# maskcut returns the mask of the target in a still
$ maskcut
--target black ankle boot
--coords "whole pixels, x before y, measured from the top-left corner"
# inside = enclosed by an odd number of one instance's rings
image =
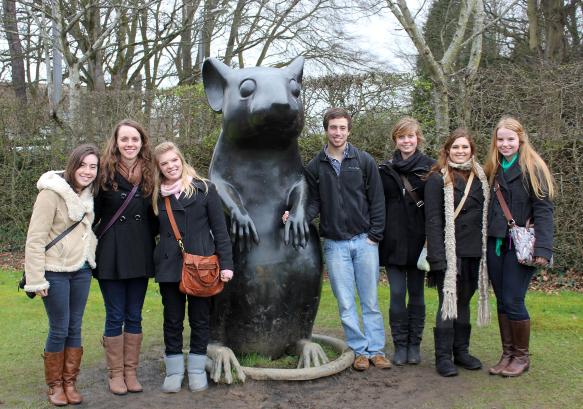
[[[436,365],[436,369],[439,374],[444,377],[457,376],[458,372],[452,360],[452,356],[454,332],[453,328],[434,328],[435,353]]]
[[[466,324],[454,322],[454,341],[453,346],[454,364],[469,370],[479,370],[482,366],[481,360],[469,354],[469,349],[471,330],[471,324]]]

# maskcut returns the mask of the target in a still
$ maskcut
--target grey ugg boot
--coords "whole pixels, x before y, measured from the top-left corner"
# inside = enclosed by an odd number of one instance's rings
[[[162,387],[162,391],[166,393],[175,393],[180,391],[182,382],[184,377],[185,368],[184,361],[184,356],[181,354],[177,355],[164,356],[164,360],[166,368],[166,376],[163,383]]]
[[[193,392],[197,392],[205,390],[208,388],[207,376],[205,371],[206,355],[190,354],[188,356],[187,368],[189,381],[189,389]]]

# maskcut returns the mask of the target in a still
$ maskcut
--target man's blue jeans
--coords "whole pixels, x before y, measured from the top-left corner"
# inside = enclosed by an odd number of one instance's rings
[[[89,293],[92,276],[90,268],[83,268],[74,272],[57,272],[45,271],[45,278],[50,284],[47,296],[42,298],[49,320],[49,331],[45,346],[45,352],[61,352],[66,347],[78,348],[82,345],[81,336],[82,321]]]
[[[375,355],[384,355],[385,335],[383,320],[378,303],[377,286],[379,278],[379,269],[378,246],[367,241],[367,234],[360,234],[348,240],[336,240],[324,239],[324,253],[328,272],[333,292],[337,300],[339,312],[344,331],[347,344],[356,354],[371,357]],[[355,288],[360,300],[364,333],[360,327],[355,295]]]

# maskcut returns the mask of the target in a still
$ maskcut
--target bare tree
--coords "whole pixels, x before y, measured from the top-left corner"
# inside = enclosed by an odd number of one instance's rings
[[[10,53],[11,76],[16,96],[23,104],[27,104],[26,83],[26,79],[24,61],[24,56],[18,30],[16,11],[16,4],[15,0],[3,0],[3,23]]]

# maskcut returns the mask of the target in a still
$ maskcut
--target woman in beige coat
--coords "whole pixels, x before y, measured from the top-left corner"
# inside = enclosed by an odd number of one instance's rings
[[[91,268],[95,268],[95,252],[97,240],[92,230],[92,224],[94,217],[93,202],[96,186],[95,182],[99,164],[99,150],[93,145],[85,144],[73,149],[64,172],[50,171],[42,175],[37,183],[39,191],[30,221],[25,250],[26,291],[35,293],[42,298],[49,319],[49,331],[45,346],[44,362],[49,402],[57,406],[82,403],[82,398],[75,385],[83,352],[81,344],[81,324],[91,282]],[[60,235],[68,230],[67,234],[56,240]]]

